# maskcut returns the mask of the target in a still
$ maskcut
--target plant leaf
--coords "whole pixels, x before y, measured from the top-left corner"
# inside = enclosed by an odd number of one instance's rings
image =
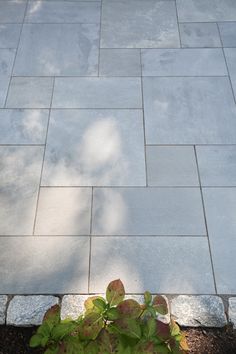
[[[141,328],[139,323],[137,319],[127,318],[123,318],[115,321],[114,324],[117,329],[119,332],[120,333],[131,338],[138,339],[142,338],[141,337]]]
[[[140,343],[135,346],[133,353],[136,354],[156,354],[156,352],[154,348],[154,343],[150,341],[145,342],[141,343]]]
[[[54,305],[48,310],[46,312],[43,319],[43,323],[45,322],[49,322],[53,324],[58,324],[60,321],[60,306],[58,305]]]
[[[43,337],[40,335],[38,334],[36,334],[32,336],[30,340],[30,344],[29,342],[30,347],[34,348],[39,346],[41,345],[41,341]]]
[[[170,338],[171,337],[170,326],[171,325],[161,322],[163,321],[156,320],[156,333],[159,338],[163,340],[166,340]]]
[[[113,321],[119,318],[119,313],[117,309],[118,308],[112,307],[114,308],[111,308],[106,311],[106,315],[108,320]]]
[[[69,335],[77,328],[78,324],[77,324],[74,322],[67,322],[65,323],[60,323],[53,328],[51,334],[52,338],[56,341],[62,340],[65,337]]]
[[[119,303],[117,307],[118,313],[121,318],[125,317],[134,318],[138,318],[140,315],[142,311],[141,307],[138,302],[132,299],[128,299]]]
[[[106,298],[111,307],[119,304],[124,298],[125,294],[125,292],[123,284],[120,279],[118,279],[111,282],[110,283],[107,288],[106,293]]]
[[[99,313],[88,313],[84,318],[83,322],[81,323],[79,332],[83,339],[91,339],[95,340],[102,329],[104,325],[103,319]]]
[[[168,306],[166,301],[164,297],[160,295],[158,295],[153,298],[153,307],[159,314],[164,315],[168,314]]]
[[[152,300],[152,296],[150,292],[148,291],[147,290],[144,294],[144,300],[146,305],[150,305]]]
[[[170,326],[171,328],[171,336],[176,336],[180,334],[180,328],[176,322],[172,319],[171,320]]]
[[[186,337],[182,332],[181,336],[182,334],[182,338],[179,344],[180,344],[180,346],[184,351],[188,351],[189,349],[186,338]]]
[[[150,339],[151,337],[155,336],[156,332],[156,320],[154,318],[150,317],[147,320],[147,321],[144,327],[144,330],[143,330],[146,337],[146,338]]]
[[[84,303],[84,305],[86,312],[87,313],[96,311],[99,312],[99,309],[95,306],[94,301],[94,300],[99,299],[103,300],[105,303],[105,299],[102,298],[104,297],[98,296],[90,296],[92,297],[87,298]]]
[[[93,300],[93,302],[94,306],[100,310],[102,313],[106,308],[106,303],[104,299],[97,297],[97,298]]]

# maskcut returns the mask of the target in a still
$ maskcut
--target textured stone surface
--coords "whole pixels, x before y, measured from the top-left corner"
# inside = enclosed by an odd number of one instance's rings
[[[222,327],[226,325],[227,321],[226,317],[223,303],[220,297],[203,295],[199,296],[191,296],[181,295],[171,300],[171,314],[175,316],[178,323],[182,326],[190,326],[197,327],[201,326],[212,327]]]
[[[229,320],[233,325],[236,330],[236,297],[232,297],[230,298],[229,299],[229,308],[228,310]]]
[[[197,47],[221,47],[221,43],[218,29],[216,23],[180,23],[179,25],[181,40],[182,47],[186,48]]]
[[[41,295],[37,296],[16,296],[10,301],[7,312],[7,325],[22,326],[28,326],[37,325],[41,324],[44,315],[47,310],[51,307],[59,302],[58,298],[54,296],[46,296]]]
[[[128,77],[137,76],[141,75],[140,49],[100,49],[100,61],[99,72],[100,76],[130,76]]]
[[[0,48],[16,48],[20,36],[20,32],[21,26],[20,24],[0,24]]]
[[[8,298],[6,295],[0,295],[0,325],[4,324],[5,323],[6,309],[7,302]]]
[[[222,41],[224,47],[236,47],[236,22],[221,22],[217,25],[219,25],[219,29]]]
[[[24,14],[27,2],[25,1],[18,0],[15,0],[11,1],[0,1],[0,23],[20,23],[22,20],[23,22]]]

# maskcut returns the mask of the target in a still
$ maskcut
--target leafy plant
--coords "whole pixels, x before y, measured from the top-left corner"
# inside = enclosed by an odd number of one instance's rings
[[[42,324],[30,341],[30,347],[36,347],[40,346],[45,348],[45,354],[157,354],[182,354],[187,353],[188,349],[185,337],[181,332],[179,327],[172,318],[169,324],[164,323],[157,318],[158,314],[166,315],[168,312],[168,308],[165,298],[161,296],[156,296],[153,298],[149,292],[145,292],[144,297],[144,304],[140,304],[136,301],[132,299],[125,299],[125,292],[123,284],[120,280],[114,280],[108,286],[106,292],[106,300],[102,297],[98,296],[89,297],[85,302],[85,313],[75,320],[70,319],[60,320],[60,308],[58,304],[54,306],[46,312]]]

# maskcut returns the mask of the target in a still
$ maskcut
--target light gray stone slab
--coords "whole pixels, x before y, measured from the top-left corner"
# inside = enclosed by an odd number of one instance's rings
[[[56,78],[55,82],[55,86],[52,104],[53,108],[142,108],[141,82],[140,78]]]
[[[143,118],[141,110],[107,110],[53,110],[51,114],[47,143],[42,181],[42,185],[51,186],[110,186],[131,185],[146,186],[144,147]]]
[[[93,205],[93,223],[92,227],[94,235],[177,235],[206,235],[200,192],[198,188],[169,188],[165,189],[161,188],[107,188],[97,189],[94,190]]]
[[[24,147],[7,147],[1,146],[0,149],[0,235],[28,235],[32,234],[34,221],[40,176],[44,150],[43,147],[34,147],[30,146]]]
[[[180,0],[176,0],[179,22],[205,22],[228,21],[236,21],[236,11],[235,0]]]
[[[0,1],[0,23],[21,23],[23,20],[26,6],[27,2],[25,1],[17,0],[13,0],[11,1]]]
[[[85,237],[51,236],[53,237],[2,237],[0,244],[0,275],[1,279],[0,288],[0,292],[4,294],[54,294],[77,293],[86,293],[88,289],[89,246],[89,238]]]
[[[180,23],[179,26],[180,31],[181,43],[182,47],[186,48],[189,47],[189,48],[194,47],[221,47],[221,42],[218,29],[216,23]]]
[[[6,312],[8,297],[6,295],[0,295],[0,325],[6,324],[5,323]]]
[[[45,312],[53,306],[59,303],[59,298],[54,296],[49,296],[40,295],[36,296],[14,296],[10,302],[8,307],[7,316],[7,325],[20,326],[28,326],[41,325]]]
[[[204,49],[148,49],[142,50],[142,70],[143,76],[225,76],[228,74],[222,49],[214,48],[206,48]]]
[[[229,308],[228,310],[229,320],[233,325],[236,330],[236,297],[232,297],[230,298],[229,299]]]
[[[236,251],[236,241],[235,237],[236,231],[236,188],[203,188],[203,192],[205,208],[212,256],[218,294],[236,294],[236,284],[235,280],[236,276],[236,261],[235,257]]]
[[[222,42],[224,47],[236,47],[236,22],[221,22],[218,24]]]
[[[15,50],[13,49],[0,49],[0,77],[5,76],[10,76],[12,71],[13,64],[15,56]]]
[[[198,174],[195,156],[194,148],[190,146],[147,146],[146,149],[147,174],[149,186],[199,186]]]
[[[7,108],[49,108],[51,103],[53,86],[53,78],[35,77],[12,77],[8,94],[6,105]]]
[[[61,319],[63,320],[69,318],[75,320],[81,315],[82,315],[85,309],[84,308],[84,304],[85,300],[90,296],[88,295],[65,295],[62,300],[61,309]]]
[[[231,81],[234,92],[235,100],[236,98],[236,48],[225,48],[224,50],[227,63],[229,71]]]
[[[45,144],[47,125],[48,121],[49,111],[47,110],[13,109],[5,109],[0,111],[0,144]]]
[[[171,300],[171,314],[175,317],[178,324],[182,326],[199,327],[224,327],[227,323],[227,319],[225,313],[224,305],[222,299],[217,296],[209,295],[193,296],[181,295]]]
[[[207,239],[202,237],[170,237],[172,238],[158,237],[98,237],[92,239],[90,290],[92,292],[98,292],[103,291],[111,279],[121,278],[128,293],[141,293],[147,290],[153,293],[182,293],[191,294],[214,293],[214,286]]]
[[[103,2],[102,11],[101,45],[102,48],[146,48],[159,47],[174,48],[180,46],[176,12],[175,4],[171,1],[161,1],[159,2],[150,0],[148,1],[122,1],[112,2],[108,0]]]
[[[230,84],[229,79],[224,77],[201,77],[163,78],[148,77],[143,78],[144,106],[144,112],[147,144],[232,144],[236,143],[236,109]]]
[[[16,48],[19,40],[20,34],[21,25],[19,24],[0,24],[0,48]]]
[[[236,186],[236,145],[230,146],[197,146],[197,156],[199,168],[201,183],[204,186]]]
[[[141,76],[140,50],[136,49],[100,49],[100,58],[99,75],[102,76]]]
[[[55,1],[30,1],[26,13],[25,22],[36,23],[100,23],[100,9],[101,7],[99,2],[74,2],[65,1],[61,2]]]
[[[90,231],[91,204],[92,196],[92,190],[89,188],[41,188],[39,197],[36,222],[35,233],[37,235],[89,235]]]
[[[24,24],[14,68],[14,75],[21,76],[94,76],[98,74],[98,54],[99,32],[99,26],[96,24]]]
[[[4,106],[7,95],[9,85],[10,81],[10,76],[8,76],[2,75],[4,76],[0,76],[0,108],[3,108]]]

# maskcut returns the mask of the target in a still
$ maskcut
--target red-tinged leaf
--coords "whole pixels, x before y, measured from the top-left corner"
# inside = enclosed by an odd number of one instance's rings
[[[186,338],[184,334],[182,332],[181,336],[182,334],[182,338],[179,344],[180,344],[180,347],[185,351],[189,351],[189,346],[188,346]]]
[[[150,341],[147,342],[138,344],[137,344],[134,349],[133,353],[136,354],[156,354],[155,347],[154,348],[154,343]]]
[[[156,333],[159,338],[163,340],[165,340],[169,339],[171,335],[170,328],[169,324],[163,323],[162,321],[156,320]]]
[[[168,343],[169,343],[169,346],[171,350],[171,353],[176,354],[185,354],[186,352],[185,350],[181,348],[180,343],[173,338],[171,339],[170,339]]]
[[[159,295],[158,295],[153,298],[153,306],[154,308],[159,314],[164,315],[168,314],[168,305],[164,297]]]
[[[111,307],[119,304],[124,298],[125,294],[125,291],[124,286],[120,279],[119,279],[112,281],[108,286],[106,292],[106,298]]]
[[[60,348],[57,354],[84,354],[84,350],[83,345],[79,342],[78,338],[72,336],[68,338],[67,339],[67,340],[63,342],[60,346]]]
[[[88,298],[87,298],[84,303],[84,308],[85,306],[86,313],[94,311],[97,312],[101,311],[95,306],[94,301],[94,300],[99,299],[105,302],[106,301],[102,298],[104,297],[98,296],[92,296]]]
[[[97,341],[99,349],[99,354],[111,354],[116,353],[116,341],[114,335],[111,334],[104,329],[103,328],[99,335]]]
[[[104,325],[103,319],[99,313],[88,313],[85,317],[82,323],[80,324],[79,329],[79,333],[82,338],[86,340],[87,339],[96,339],[98,335],[102,329]]]
[[[50,322],[54,324],[58,324],[60,321],[60,306],[58,305],[54,305],[48,310],[46,312],[43,319],[43,322]]]
[[[115,326],[119,333],[123,334],[128,337],[136,339],[140,339],[141,337],[141,328],[139,323],[137,319],[127,318],[122,318],[120,319],[119,319],[114,322],[114,326]]]
[[[125,317],[132,318],[138,318],[140,315],[142,311],[141,307],[138,302],[132,299],[128,299],[119,303],[119,304],[117,307],[118,313],[121,318]]]

